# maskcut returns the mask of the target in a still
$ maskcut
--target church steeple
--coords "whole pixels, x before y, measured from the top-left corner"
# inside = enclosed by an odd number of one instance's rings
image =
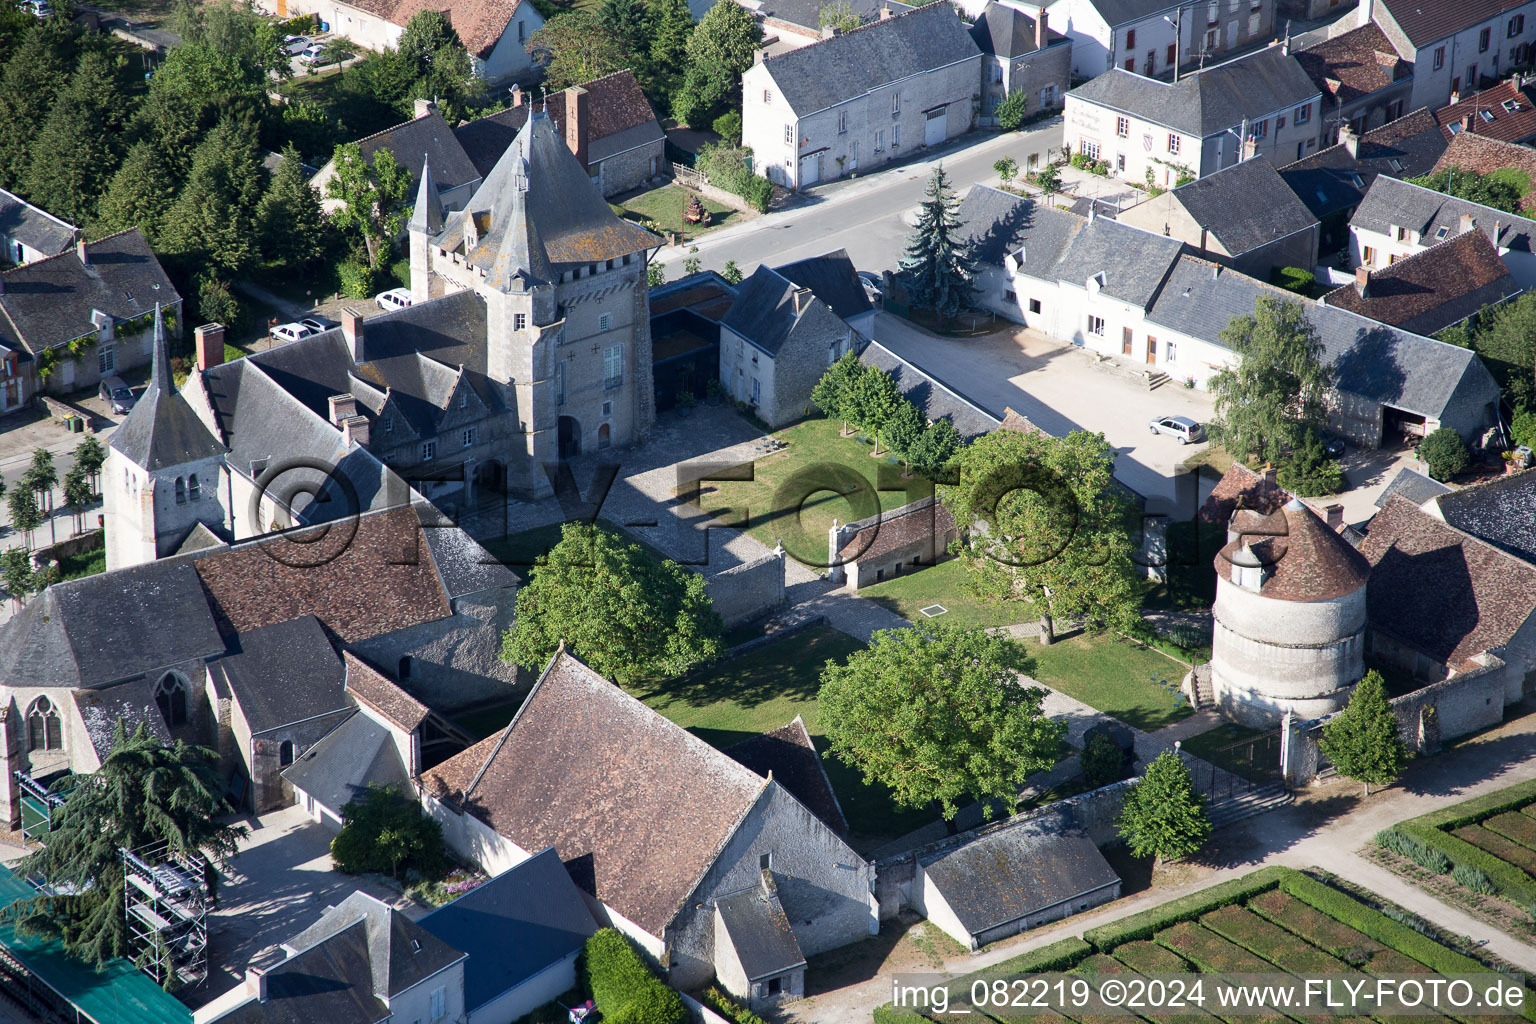
[[[226,454],[228,449],[212,435],[178,391],[169,364],[168,346],[161,307],[156,304],[151,375],[147,389],[109,441],[109,445],[142,469],[155,472],[213,456]]]
[[[168,348],[165,332],[162,305],[157,301],[154,311],[152,367],[149,388],[160,394],[175,395],[177,391],[169,366]],[[149,397],[147,392],[145,398]]]

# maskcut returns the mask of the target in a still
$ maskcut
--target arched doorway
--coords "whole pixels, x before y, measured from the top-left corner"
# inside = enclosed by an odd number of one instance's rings
[[[598,430],[598,446],[600,449],[609,447],[611,434],[609,424],[603,423]]]
[[[579,422],[574,417],[566,416],[560,416],[558,422],[558,456],[563,459],[581,455],[581,430]]]
[[[505,493],[506,475],[504,466],[499,460],[491,459],[480,463],[474,469],[473,482],[477,493]]]

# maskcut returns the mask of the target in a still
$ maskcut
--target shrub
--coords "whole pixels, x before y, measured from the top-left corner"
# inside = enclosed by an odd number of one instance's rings
[[[209,275],[203,275],[198,282],[198,308],[203,322],[214,322],[222,324],[233,333],[242,325],[244,317],[243,307],[232,291],[228,283]],[[166,330],[171,330],[168,322]]]
[[[381,274],[375,269],[354,258],[343,261],[338,268],[340,289],[345,296],[356,299],[366,299],[374,295],[378,289]]]
[[[1033,973],[1068,970],[1094,951],[1093,947],[1081,939],[1074,937],[1068,937],[1030,951],[985,970],[992,975],[1003,973]]]
[[[1477,867],[1465,863],[1454,868],[1452,872],[1452,878],[1459,884],[1475,893],[1486,895],[1494,895],[1499,891],[1487,874]]]
[[[1521,410],[1514,416],[1511,426],[1511,433],[1516,444],[1536,449],[1536,411]]]
[[[587,940],[581,959],[579,971],[583,987],[591,994],[604,1018],[617,1024],[687,1024],[689,1014],[677,993],[659,980],[625,937],[612,928],[600,930]]]
[[[1082,937],[1100,951],[1107,952],[1122,943],[1150,938],[1158,931],[1184,921],[1194,920],[1209,911],[1244,902],[1281,884],[1282,880],[1298,873],[1288,868],[1273,866],[1210,887],[1105,925],[1090,929]]]
[[[740,144],[742,132],[742,116],[740,112],[733,110],[725,113],[716,118],[712,125],[713,130],[724,140],[734,144]]]
[[[1311,431],[1303,443],[1280,468],[1278,478],[1281,486],[1294,493],[1311,497],[1335,494],[1344,489],[1344,475],[1337,461],[1328,458],[1321,439],[1315,431]]]
[[[1061,186],[1058,164],[1049,164],[1037,174],[1035,183],[1049,195],[1059,191]]]
[[[1505,897],[1516,903],[1536,901],[1536,882],[1521,869],[1438,828],[1423,827],[1410,820],[1399,825],[1399,829],[1445,855],[1454,866],[1467,865],[1481,870]]]
[[[712,986],[702,994],[702,1001],[722,1016],[736,1024],[767,1024],[762,1018],[749,1010],[736,1004],[724,992]]]
[[[750,167],[751,150],[722,142],[701,147],[696,162],[696,168],[707,175],[711,184],[742,197],[759,212],[766,212],[772,192],[771,183],[763,176],[753,174]]]
[[[1419,456],[1425,463],[1431,477],[1438,481],[1446,481],[1464,469],[1468,462],[1468,451],[1460,435],[1450,428],[1442,427],[1430,433],[1420,445]]]
[[[1427,828],[1450,830],[1473,824],[1479,824],[1486,819],[1506,812],[1519,810],[1536,800],[1536,778],[1432,811],[1403,823],[1400,827]]]
[[[342,810],[343,827],[331,843],[331,853],[336,869],[345,873],[379,872],[399,878],[403,872],[413,872],[429,878],[440,877],[448,866],[440,824],[422,812],[420,805],[404,796],[398,788],[371,786],[363,796],[348,803]]]
[[[886,1004],[875,1009],[872,1016],[873,1024],[931,1024],[930,1020],[915,1012],[903,1009],[898,1009]]]
[[[1101,732],[1090,735],[1081,756],[1083,772],[1089,783],[1095,788],[1111,784],[1125,778],[1125,753],[1113,739]]]
[[[1298,267],[1281,267],[1272,269],[1270,276],[1270,283],[1290,291],[1307,296],[1315,283],[1316,278],[1313,272]]]
[[[1017,91],[1009,94],[998,106],[995,111],[999,126],[1006,131],[1015,131],[1020,128],[1027,110],[1028,103],[1026,94],[1022,91]]]

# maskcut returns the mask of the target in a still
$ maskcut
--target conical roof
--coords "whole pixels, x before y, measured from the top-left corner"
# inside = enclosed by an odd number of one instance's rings
[[[424,155],[416,201],[407,229],[413,232],[420,231],[434,236],[443,230],[444,222],[444,213],[440,197],[430,170],[429,159]]]
[[[157,303],[155,311],[152,370],[148,388],[110,439],[109,445],[141,468],[154,471],[213,456],[227,454],[228,449],[214,437],[176,388],[170,367],[161,307]]]
[[[1298,602],[1326,601],[1354,592],[1366,585],[1371,565],[1348,541],[1328,527],[1307,505],[1293,497],[1277,512],[1246,528],[1246,532],[1222,548],[1214,561],[1219,575],[1233,581],[1233,567],[1257,564],[1271,570],[1258,591],[1265,597]]]

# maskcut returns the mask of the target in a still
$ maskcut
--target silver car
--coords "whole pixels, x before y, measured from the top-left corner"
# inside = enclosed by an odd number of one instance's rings
[[[99,388],[99,398],[108,403],[110,410],[118,414],[127,414],[132,408],[135,403],[135,398],[131,389],[120,376],[113,375],[101,380]]]
[[[1155,435],[1161,434],[1176,438],[1182,444],[1197,443],[1206,440],[1206,432],[1201,424],[1189,418],[1181,416],[1167,416],[1153,419],[1149,424],[1151,432]]]

